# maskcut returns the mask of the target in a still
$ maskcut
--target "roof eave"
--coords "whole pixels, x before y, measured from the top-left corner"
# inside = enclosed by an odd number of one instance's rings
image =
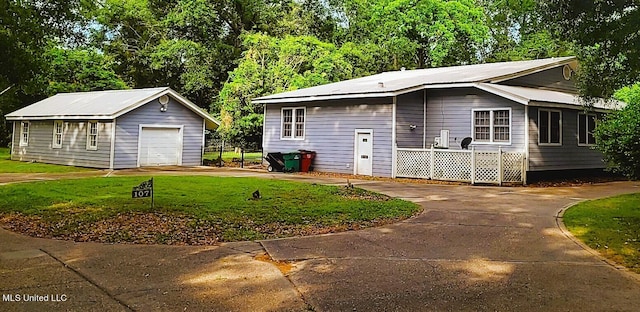
[[[493,77],[480,82],[498,83],[513,79],[519,78],[525,76],[533,74],[553,68],[564,65],[566,65],[577,62],[577,58],[573,57],[568,58],[551,63],[531,68],[518,72],[500,76]]]
[[[206,127],[207,129],[214,130],[219,126],[220,122],[201,109],[196,105],[173,90],[168,87],[161,91],[136,102],[133,104],[117,112],[113,116],[115,119],[142,106],[146,104],[155,99],[168,94],[183,105],[192,111],[200,116],[205,119]]]
[[[115,118],[114,116],[110,115],[58,115],[36,116],[8,116],[8,115],[4,117],[8,121],[34,120],[111,120]]]
[[[450,83],[448,84],[441,84],[421,85],[403,89],[399,89],[391,91],[381,92],[351,93],[353,94],[339,94],[316,96],[293,97],[281,98],[257,98],[251,101],[257,104],[271,104],[286,103],[309,102],[314,101],[335,100],[361,98],[373,98],[392,97],[420,90],[427,89],[450,88],[456,88],[473,87],[476,85],[472,83]]]

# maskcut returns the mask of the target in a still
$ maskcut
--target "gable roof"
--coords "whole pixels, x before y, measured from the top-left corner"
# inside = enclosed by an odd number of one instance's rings
[[[167,87],[121,90],[98,91],[70,93],[60,93],[8,114],[4,117],[8,120],[40,120],[63,119],[69,120],[78,119],[93,119],[97,120],[114,119],[127,113],[163,95],[168,95],[195,113],[204,118],[208,129],[215,129],[220,124],[212,116],[173,90]]]
[[[370,76],[282,93],[275,94],[254,99],[253,102],[265,104],[272,103],[294,102],[333,99],[369,97],[384,97],[395,96],[419,89],[452,86],[470,86],[474,83],[495,83],[531,74],[545,70],[565,65],[576,66],[577,62],[575,57],[561,57],[527,61],[505,62],[447,67],[387,72]]]

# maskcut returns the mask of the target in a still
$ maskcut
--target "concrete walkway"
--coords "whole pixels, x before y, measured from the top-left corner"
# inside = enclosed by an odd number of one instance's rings
[[[567,188],[510,188],[413,184],[372,181],[351,181],[357,186],[418,202],[425,210],[419,216],[397,224],[360,231],[310,237],[224,244],[207,247],[146,246],[79,243],[25,237],[0,229],[0,293],[4,295],[0,304],[0,311],[276,311],[635,311],[640,304],[640,281],[637,276],[610,265],[566,236],[556,223],[556,215],[565,206],[580,200],[640,191],[640,182],[619,182]],[[236,170],[196,170],[195,174],[281,178],[332,184],[345,184],[343,180]],[[18,295],[38,295],[49,300],[40,302],[9,302]],[[111,175],[149,174],[149,172],[123,171]]]

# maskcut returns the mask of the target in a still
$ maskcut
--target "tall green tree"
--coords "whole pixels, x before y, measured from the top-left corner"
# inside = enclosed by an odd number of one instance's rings
[[[211,107],[213,111],[220,110],[221,125],[218,130],[226,140],[244,147],[260,145],[262,134],[263,105],[251,103],[251,100],[259,96],[329,83],[371,74],[364,68],[354,68],[353,64],[364,64],[362,58],[370,57],[351,43],[340,48],[311,36],[288,36],[278,38],[262,34],[249,34],[243,37],[246,50],[236,69],[231,72],[229,79],[221,91],[216,107]]]
[[[74,49],[52,48],[47,52],[46,57],[49,65],[39,79],[42,84],[46,86],[46,93],[50,96],[58,93],[124,89],[128,87],[125,82],[117,76],[112,68],[112,64],[103,54],[91,49],[84,49],[78,48]]]
[[[550,24],[560,29],[559,33],[576,43],[580,47],[577,51],[581,62],[581,69],[579,73],[579,81],[583,94],[587,96],[599,96],[610,97],[617,89],[634,84],[640,79],[640,17],[640,3],[636,0],[594,1],[566,0],[546,0],[542,2],[546,17]]]
[[[243,50],[241,35],[247,32],[263,31],[267,33],[284,33],[286,28],[283,22],[297,4],[295,0],[222,0],[218,1],[198,0],[179,0],[170,2],[157,0],[105,0],[95,13],[97,26],[93,34],[94,44],[117,62],[116,73],[121,74],[133,87],[170,86],[186,96],[201,107],[209,107],[218,94],[230,71],[234,69]]]
[[[0,5],[0,73],[0,95],[0,145],[6,145],[10,140],[10,129],[4,119],[4,115],[14,110],[22,107],[46,96],[46,86],[42,84],[39,78],[42,73],[47,71],[48,64],[45,56],[51,44],[77,44],[82,37],[81,29],[85,26],[82,13],[92,6],[94,2],[79,0],[51,0],[47,1],[29,0],[1,0]]]
[[[457,64],[478,62],[479,52],[488,36],[488,28],[486,27],[483,9],[471,0],[459,0],[453,1],[431,0],[343,0],[336,3],[340,10],[336,15],[344,17],[341,22],[343,42],[368,43],[377,44],[386,55],[378,61],[386,64],[384,70],[395,70],[401,67],[416,68],[434,67]]]
[[[490,33],[490,37],[483,52],[484,61],[490,62],[534,59],[572,55],[570,43],[556,34],[557,28],[549,27],[540,6],[540,2],[532,0],[479,0],[480,5],[484,8]]]

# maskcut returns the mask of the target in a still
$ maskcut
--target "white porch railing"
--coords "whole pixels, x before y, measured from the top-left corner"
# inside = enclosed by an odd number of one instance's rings
[[[438,149],[432,148],[430,149],[397,149],[396,177],[419,178],[426,179],[469,182],[473,184],[482,183],[501,184],[505,182],[512,183],[523,183],[525,175],[524,168],[524,153],[504,152],[499,147],[497,151],[477,151],[473,148],[469,150],[458,150]]]

